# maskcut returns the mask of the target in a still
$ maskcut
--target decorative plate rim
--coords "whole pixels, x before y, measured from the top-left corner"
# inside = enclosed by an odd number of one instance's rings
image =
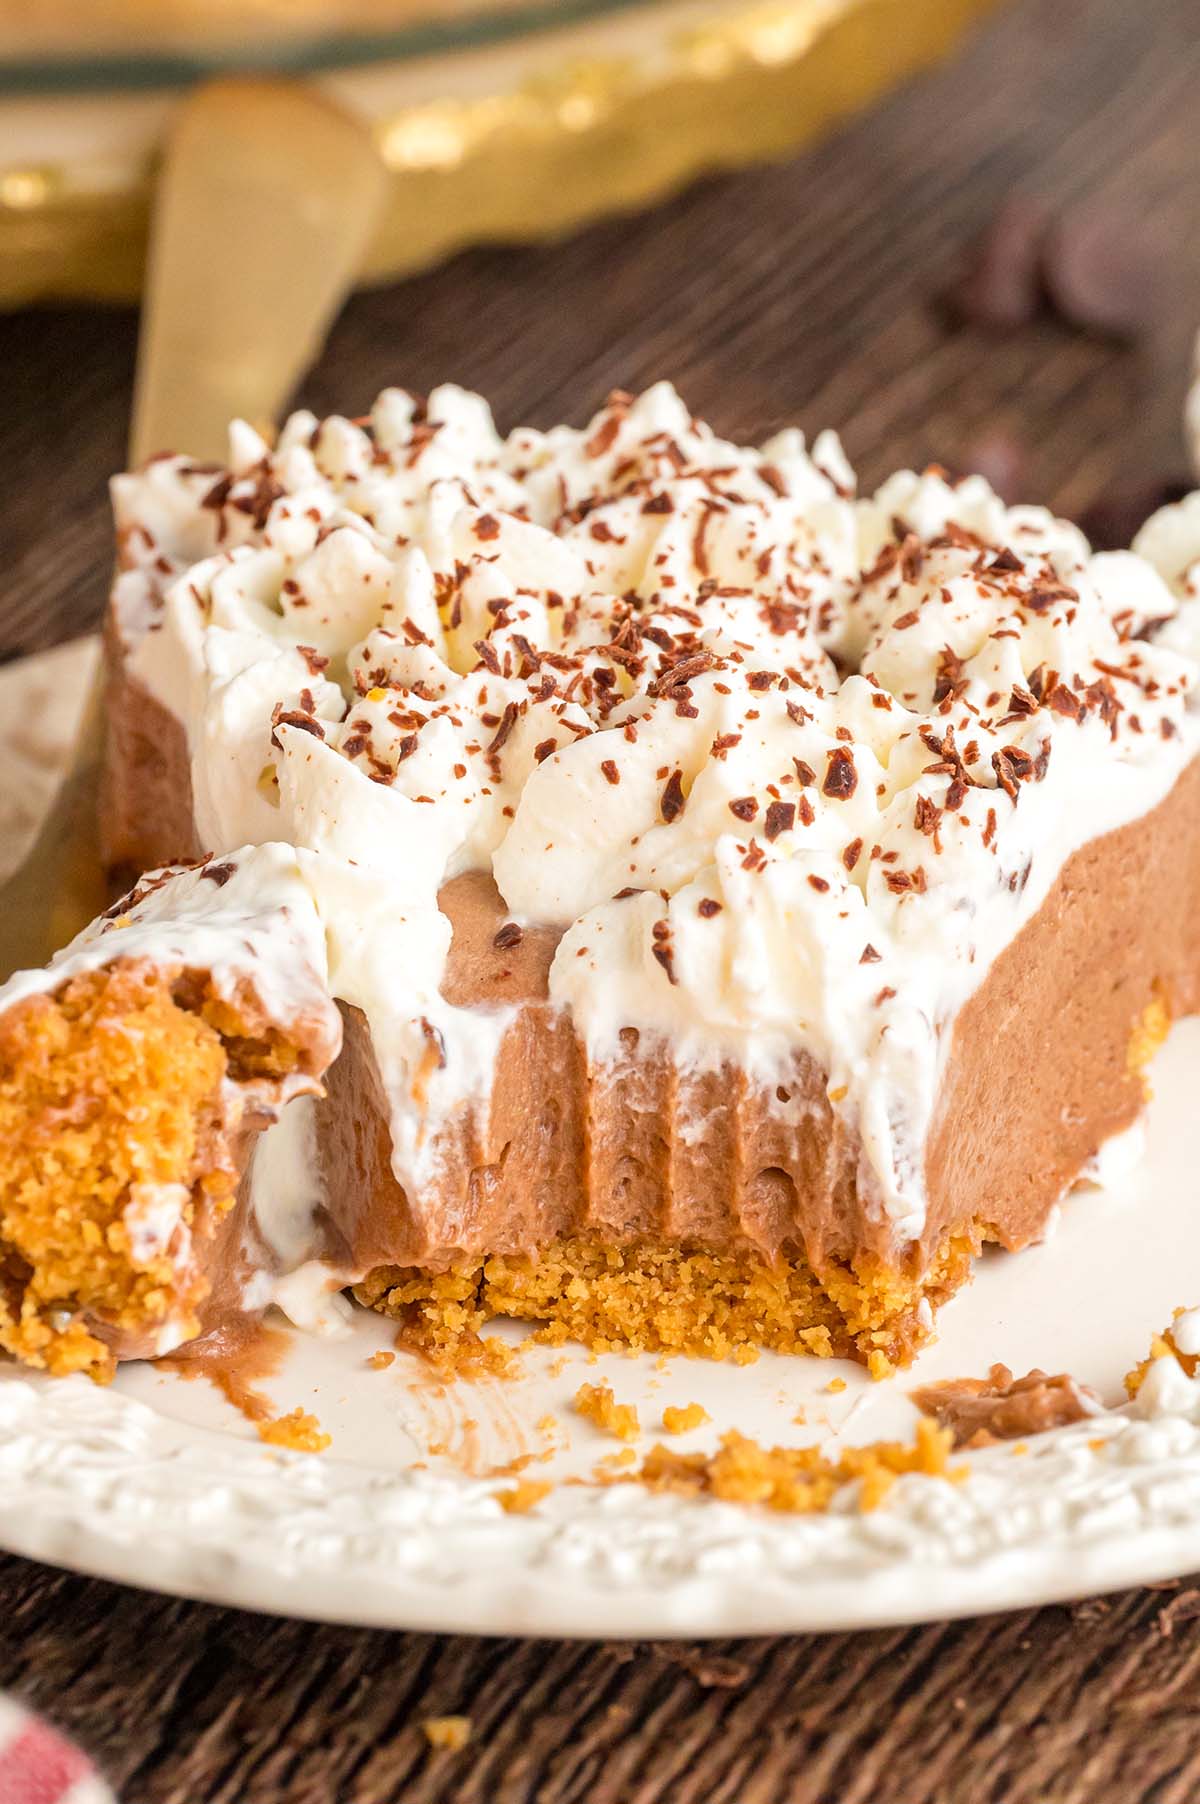
[[[864,1515],[849,1495],[828,1515],[798,1517],[649,1492],[639,1485],[559,1486],[534,1513],[505,1514],[493,1480],[380,1470],[362,1464],[284,1452],[175,1421],[137,1400],[79,1379],[53,1380],[6,1371],[0,1375],[0,1546],[74,1570],[202,1600],[315,1619],[407,1629],[571,1637],[720,1636],[874,1627],[1031,1605],[1178,1575],[1195,1565],[1200,1525],[1200,1428],[1187,1410],[1150,1417],[1116,1410],[1038,1437],[1019,1458],[1006,1444],[966,1456],[971,1476],[961,1485],[915,1474],[899,1480],[885,1507]]]

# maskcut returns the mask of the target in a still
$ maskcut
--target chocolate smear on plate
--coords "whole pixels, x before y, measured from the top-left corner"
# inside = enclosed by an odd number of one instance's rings
[[[913,1392],[913,1401],[941,1427],[952,1430],[955,1448],[988,1446],[1003,1440],[1021,1440],[1102,1412],[1102,1406],[1095,1393],[1068,1374],[1049,1375],[1035,1367],[1017,1380],[1007,1366],[996,1362],[985,1379],[959,1378],[926,1385]]]

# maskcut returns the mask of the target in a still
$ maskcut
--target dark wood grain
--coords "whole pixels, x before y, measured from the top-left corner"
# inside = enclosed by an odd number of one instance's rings
[[[490,394],[501,422],[580,420],[609,388],[672,376],[694,407],[728,432],[758,435],[786,421],[839,427],[867,483],[903,461],[960,464],[997,431],[1023,445],[1027,492],[1077,512],[1110,484],[1180,470],[1179,406],[1189,338],[1200,317],[1200,6],[1187,0],[1026,0],[973,42],[965,56],[825,146],[783,167],[707,183],[646,220],[609,222],[559,246],[480,251],[407,285],[357,298],[340,323],[304,399],[357,412],[388,379],[420,387],[453,377]],[[678,1649],[494,1642],[325,1629],[160,1600],[9,1559],[0,1562],[0,1677],[93,1750],[128,1804],[800,1804],[1191,1804],[1200,1793],[1200,1594],[1189,1587],[912,1631]],[[109,557],[104,478],[120,461],[137,322],[126,312],[67,310],[0,318],[0,652],[50,644],[97,621]],[[951,326],[936,301],[967,239],[1014,188],[1066,205],[1100,199],[1134,206],[1162,235],[1169,306],[1157,331],[1137,351],[1077,335],[1049,319],[999,341]],[[430,1752],[418,1724],[444,1712],[471,1715],[475,1737],[459,1755]]]
[[[128,1804],[681,1804],[1094,1804],[1192,1804],[1200,1790],[1197,1696],[1200,1638],[1191,1615],[1200,1591],[1159,1590],[974,1622],[888,1632],[699,1645],[599,1645],[421,1636],[324,1628],[147,1597],[14,1561],[1,1561],[0,1677],[90,1748]],[[469,1714],[473,1738],[460,1754],[431,1751],[420,1726],[425,1717]]]

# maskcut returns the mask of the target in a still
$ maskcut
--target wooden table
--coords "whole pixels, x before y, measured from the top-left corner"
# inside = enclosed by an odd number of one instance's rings
[[[426,278],[354,301],[303,399],[356,413],[387,379],[422,388],[451,377],[490,394],[501,422],[580,420],[607,391],[671,375],[694,408],[728,433],[758,436],[786,421],[838,426],[867,484],[901,462],[961,464],[997,433],[1024,446],[1023,488],[1072,512],[1110,485],[1180,471],[1179,410],[1188,343],[1200,314],[1200,10],[1196,0],[1021,0],[953,66],[908,89],[873,117],[789,166],[709,183],[648,219],[608,223],[556,248],[479,251]],[[128,1804],[732,1804],[1189,1804],[1200,1795],[1200,1591],[1184,1586],[1015,1616],[889,1633],[680,1648],[489,1642],[320,1628],[161,1600],[6,1559],[0,1562],[0,1677],[93,1750]],[[131,315],[71,310],[0,318],[0,649],[10,654],[55,642],[98,620],[110,553],[104,479],[119,463],[136,333]],[[1130,205],[1164,231],[1171,303],[1160,328],[1136,351],[1076,335],[1050,319],[1000,340],[950,326],[935,300],[965,240],[1014,187],[1070,204],[1095,195]],[[467,1713],[475,1733],[463,1753],[430,1752],[419,1725],[424,1716]]]

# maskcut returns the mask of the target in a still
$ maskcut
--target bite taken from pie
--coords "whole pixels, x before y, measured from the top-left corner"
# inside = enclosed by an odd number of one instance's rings
[[[237,424],[223,469],[165,455],[113,483],[119,566],[110,607],[105,841],[111,869],[147,883],[49,968],[0,990],[0,1343],[30,1362],[107,1373],[114,1357],[160,1353],[275,1299],[300,1319],[332,1288],[398,1318],[407,1338],[449,1359],[494,1315],[523,1318],[554,1339],[748,1359],[759,1349],[855,1356],[879,1373],[911,1358],[985,1243],[1022,1248],[1144,1105],[1144,1065],[1173,1018],[1200,1005],[1200,495],[1154,515],[1129,551],[1093,554],[1078,529],[1037,507],[1005,507],[981,478],[902,472],[862,499],[836,438],[784,432],[756,451],[721,441],[663,384],[635,399],[616,393],[586,427],[497,434],[484,401],[455,388],[383,394],[365,420],[293,415],[273,445]]]

